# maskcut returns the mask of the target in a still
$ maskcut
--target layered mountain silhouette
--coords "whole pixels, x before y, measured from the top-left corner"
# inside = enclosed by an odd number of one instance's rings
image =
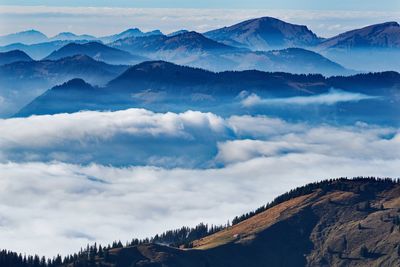
[[[363,28],[350,31],[343,33],[331,38],[324,40],[318,47],[325,48],[351,49],[356,48],[400,48],[400,25],[396,22],[387,22],[381,24],[371,25]]]
[[[114,48],[110,47],[98,42],[91,42],[87,43],[81,44],[74,43],[70,43],[55,51],[44,59],[51,60],[57,60],[66,57],[77,55],[86,55],[91,57],[97,60],[106,62],[112,64],[134,64],[146,60],[146,58],[140,56],[136,56],[124,51]]]
[[[141,37],[159,35],[163,35],[161,31],[157,30],[152,31],[148,32],[144,32],[137,28],[131,28],[133,29],[129,29],[117,34],[103,37],[102,37],[98,39],[102,41],[105,43],[110,43],[120,39],[123,39],[135,37]]]
[[[173,53],[173,52],[180,53],[184,56],[193,53],[204,53],[214,51],[218,52],[227,51],[232,51],[237,50],[236,48],[219,43],[207,38],[199,33],[193,31],[191,32],[184,32],[173,36],[157,35],[146,37],[132,37],[119,40],[111,44],[111,46],[132,52],[133,53],[159,54],[160,52]]]
[[[0,45],[7,45],[15,43],[32,44],[43,42],[46,42],[48,39],[48,37],[42,33],[38,31],[34,30],[26,30],[28,31],[24,31],[7,35],[1,36],[0,37]]]
[[[400,60],[400,25],[396,22],[387,22],[380,24],[372,25],[359,29],[346,32],[325,40],[317,46],[316,50],[326,56],[350,68],[354,69],[371,71],[380,70],[393,70],[400,71],[400,66],[398,63]]]
[[[318,36],[305,26],[288,23],[272,17],[262,17],[245,21],[228,27],[212,30],[203,34],[182,30],[166,35],[158,30],[148,32],[144,32],[137,28],[132,28],[117,34],[97,38],[90,35],[78,35],[68,32],[61,33],[51,38],[37,31],[32,30],[0,37],[0,51],[4,52],[17,49],[23,51],[35,59],[41,59],[65,45],[72,42],[84,43],[95,40],[119,49],[135,54],[140,52],[145,53],[148,58],[155,60],[166,60],[181,64],[209,69],[213,71],[234,70],[242,70],[242,66],[268,71],[272,70],[269,58],[259,58],[251,51],[264,51],[281,50],[289,48],[300,48],[311,50],[348,69],[360,71],[386,71],[391,70],[400,71],[400,66],[396,63],[400,60],[399,45],[400,39],[399,26],[398,22],[387,22],[349,31],[330,38],[322,38]],[[328,75],[341,74],[345,73],[331,73],[320,66],[310,69],[314,72],[319,72]],[[285,71],[293,71],[293,66],[289,68],[277,68]],[[295,73],[307,73],[298,68]],[[253,59],[260,62],[252,66]],[[128,64],[126,61],[118,63]],[[265,64],[259,64],[262,60]]]
[[[235,218],[232,225],[216,228],[208,234],[201,231],[204,227],[193,228],[189,235],[179,236],[180,231],[170,231],[146,240],[134,240],[125,247],[120,241],[106,247],[92,246],[62,260],[60,256],[52,261],[54,267],[91,266],[123,267],[127,266],[138,267],[252,267],[269,266],[273,267],[334,266],[398,266],[400,262],[400,214],[399,210],[400,200],[400,182],[389,179],[365,178],[357,178],[351,179],[341,178],[309,184],[292,190],[278,197],[270,203],[244,215]],[[22,267],[29,266],[12,253],[3,251],[0,263],[7,267],[12,262],[18,263]],[[170,238],[181,240],[175,244],[169,243]]]
[[[6,46],[0,47],[0,52],[5,52],[13,50],[20,50],[24,52],[34,59],[36,60],[40,60],[44,58],[53,52],[57,50],[70,43],[78,43],[83,44],[89,42],[85,40],[80,41],[78,40],[70,41],[72,40],[64,40],[62,41],[55,41],[45,42],[34,44],[29,45],[20,43],[11,44]]]
[[[68,40],[72,41],[85,40],[89,41],[92,40],[96,40],[97,38],[91,35],[83,34],[84,35],[79,35],[69,32],[62,32],[48,39],[55,41],[63,41]]]
[[[16,116],[27,116],[35,114],[52,114],[64,112],[73,112],[81,110],[115,110],[136,107],[142,107],[157,111],[181,111],[191,108],[219,112],[213,108],[224,107],[223,112],[229,112],[229,102],[232,109],[237,111],[241,95],[245,92],[245,95],[256,94],[261,97],[280,97],[309,96],[328,93],[331,87],[356,93],[364,93],[370,95],[388,96],[400,85],[400,74],[392,72],[358,75],[354,76],[325,78],[321,75],[298,75],[286,73],[272,73],[256,71],[228,72],[216,73],[200,69],[181,66],[162,61],[153,61],[139,64],[132,67],[116,78],[112,80],[104,87],[93,90],[79,90],[79,86],[73,85],[76,98],[86,99],[77,105],[65,98],[65,94],[61,91],[71,92],[71,84],[67,83],[60,86],[55,90],[51,89],[21,110]],[[387,113],[390,108],[395,115],[396,102],[384,108],[379,107],[379,101],[366,103],[370,108],[375,107]],[[354,110],[354,114],[362,114],[369,117],[369,109],[361,108]],[[313,114],[304,112],[300,114],[294,109],[294,116],[302,115],[311,118]],[[333,106],[333,111],[346,113],[348,107],[344,106],[338,110]],[[319,111],[315,116],[323,117]],[[380,114],[380,110],[373,113]],[[330,115],[331,110],[326,115]]]
[[[47,36],[41,32],[36,30],[32,30],[24,31],[7,35],[0,36],[0,45],[7,45],[14,44],[18,43],[27,45],[32,44],[37,44],[42,42],[61,41],[92,41],[97,40],[106,43],[112,42],[116,40],[125,38],[130,37],[147,36],[154,35],[162,35],[162,33],[158,30],[147,32],[143,32],[137,28],[132,28],[134,29],[129,29],[117,34],[106,36],[100,37],[96,37],[92,35],[86,34],[77,34],[70,32],[62,32],[52,37]]]
[[[42,80],[58,82],[68,80],[74,78],[83,78],[91,83],[101,85],[116,77],[128,68],[127,66],[119,65],[112,65],[99,61],[95,60],[88,56],[84,55],[76,55],[69,57],[64,57],[58,60],[26,61],[17,62],[0,67],[0,79],[4,80],[6,78],[11,82],[15,82],[19,80],[19,82],[27,84],[36,80]]]
[[[344,68],[343,66],[319,54],[312,51],[300,48],[287,48],[287,49],[267,51],[268,52],[260,52],[242,53],[238,56],[234,58],[238,65],[235,69],[239,70],[254,69],[273,72],[279,71],[293,73],[319,73],[330,76],[331,75],[348,75],[356,72]]]
[[[189,32],[188,30],[182,29],[184,30],[180,30],[173,32],[172,32],[166,35],[169,37],[172,37],[180,34]]]
[[[254,52],[223,44],[210,39],[199,33],[195,32],[185,32],[171,36],[160,35],[145,37],[135,37],[118,40],[110,45],[116,48],[128,51],[134,54],[143,54],[152,59],[157,60],[165,60],[180,64],[203,68],[215,71],[255,69],[266,71],[281,71],[297,73],[322,73],[327,75],[342,74],[349,74],[352,72],[314,52],[302,49],[287,49],[280,51],[258,52]]]
[[[0,65],[3,65],[15,62],[24,61],[32,61],[33,59],[27,55],[27,54],[22,51],[18,50],[11,50],[13,51],[5,52],[0,52]]]
[[[11,115],[38,96],[42,94],[45,90],[56,85],[67,81],[74,78],[82,78],[91,83],[97,85],[104,85],[110,80],[116,77],[128,68],[127,66],[110,65],[103,62],[97,61],[87,56],[77,55],[78,56],[68,57],[53,61],[49,60],[37,61],[21,61],[5,65],[0,67],[0,95],[6,102],[1,106],[0,113],[3,116]]]
[[[263,51],[275,49],[281,49],[293,47],[309,47],[317,45],[320,41],[320,38],[305,26],[292,24],[283,21],[272,17],[261,17],[263,18],[252,19],[227,27],[210,31],[205,33],[205,36],[212,39],[229,45],[247,48],[253,50],[261,50]]]

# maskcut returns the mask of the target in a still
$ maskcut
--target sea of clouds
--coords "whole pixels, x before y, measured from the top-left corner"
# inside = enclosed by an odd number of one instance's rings
[[[278,118],[248,115],[224,117],[211,113],[188,111],[181,113],[157,113],[143,109],[130,109],[114,112],[83,111],[77,113],[0,119],[0,244],[7,244],[7,249],[29,253],[37,253],[49,256],[74,252],[88,243],[98,242],[105,244],[117,239],[125,241],[135,237],[147,237],[166,230],[186,225],[192,226],[200,222],[223,224],[229,219],[267,203],[280,194],[309,182],[335,177],[370,176],[397,177],[400,171],[400,134],[397,128],[372,125],[359,122],[352,125],[338,126],[323,124],[292,123]]]

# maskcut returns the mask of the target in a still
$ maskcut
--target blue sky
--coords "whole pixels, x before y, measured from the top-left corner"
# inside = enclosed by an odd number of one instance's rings
[[[198,1],[176,0],[169,1],[161,0],[144,0],[132,1],[118,0],[114,1],[94,0],[79,0],[61,1],[47,0],[43,1],[31,0],[26,1],[16,0],[1,0],[0,3],[4,5],[38,5],[61,6],[102,6],[125,7],[140,7],[157,8],[161,7],[176,8],[261,8],[284,9],[327,10],[371,10],[371,11],[400,9],[400,1],[396,0],[383,0],[379,1],[373,0],[337,0],[333,1],[323,0],[285,0],[281,1],[269,0],[251,0],[243,1],[221,0],[217,1],[209,0]]]

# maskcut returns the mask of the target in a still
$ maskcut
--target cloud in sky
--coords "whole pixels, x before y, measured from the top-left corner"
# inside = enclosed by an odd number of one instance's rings
[[[0,167],[0,244],[7,244],[7,249],[29,253],[38,253],[50,256],[74,252],[82,246],[96,241],[105,244],[117,239],[125,241],[135,237],[147,237],[166,230],[186,225],[192,226],[200,222],[222,224],[235,216],[259,207],[285,191],[312,181],[341,176],[385,176],[396,177],[400,171],[400,137],[398,129],[374,126],[359,123],[349,126],[311,125],[290,122],[265,116],[232,116],[225,119],[214,114],[190,111],[182,113],[156,113],[141,109],[130,109],[125,111],[107,112],[88,111],[70,114],[49,115],[0,120],[0,145],[3,156]],[[104,146],[107,151],[106,157],[118,157],[118,146],[126,146],[131,156],[150,150],[145,166],[113,166],[109,164],[74,164],[62,162],[62,158],[51,157],[45,162],[38,162],[42,158],[33,156],[13,161],[11,154],[17,151],[34,154],[69,153],[69,157],[81,158],[85,150],[92,152]],[[197,157],[205,161],[215,161],[217,167],[192,168],[186,161]],[[164,162],[174,161],[179,149],[188,155],[183,158],[181,167],[172,167]],[[150,155],[163,155],[162,150],[168,151],[165,158],[150,158]],[[205,147],[212,147],[206,158],[201,157]],[[65,147],[74,146],[78,149],[70,151]],[[141,142],[146,146],[132,145]],[[129,143],[120,141],[121,137]],[[91,148],[92,143],[99,145]]]
[[[261,105],[332,105],[343,102],[356,102],[364,100],[374,99],[378,99],[380,97],[367,95],[366,94],[349,92],[338,90],[331,89],[328,93],[321,94],[317,95],[307,96],[301,96],[281,98],[273,98],[261,99],[257,94],[252,94],[244,99],[241,104],[246,107],[256,106]]]
[[[367,11],[307,10],[259,8],[255,9],[222,9],[168,8],[97,7],[28,6],[0,6],[0,34],[6,34],[33,28],[40,30],[51,36],[63,31],[70,31],[80,34],[93,34],[98,36],[112,34],[134,27],[138,27],[144,30],[160,29],[166,33],[182,29],[195,30],[201,32],[233,24],[247,19],[265,16],[273,16],[292,23],[304,24],[321,36],[328,37],[346,30],[391,20],[397,20],[400,15],[400,11],[395,9],[388,11]]]
[[[236,0],[225,0],[213,1],[209,0],[197,1],[175,0],[138,0],[134,1],[122,0],[107,1],[103,0],[70,0],[66,1],[38,0],[3,0],[2,4],[21,5],[32,5],[69,6],[102,6],[125,7],[157,7],[204,8],[223,8],[228,6],[232,8],[288,8],[288,9],[301,8],[316,10],[388,10],[399,9],[400,7],[396,0],[384,0],[384,2],[377,2],[373,0],[356,0],[348,1],[344,0],[330,1],[308,0],[307,1],[289,0],[274,1],[272,0],[250,0],[245,2]]]

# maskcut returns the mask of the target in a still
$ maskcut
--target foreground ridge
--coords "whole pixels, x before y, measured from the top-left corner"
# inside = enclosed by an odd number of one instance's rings
[[[209,227],[203,224],[193,229],[186,228],[187,232],[170,231],[152,238],[143,240],[134,239],[125,246],[119,241],[105,247],[96,244],[62,259],[59,255],[50,261],[44,258],[25,256],[4,250],[0,252],[0,266],[30,266],[34,267],[55,266],[207,266],[260,266],[267,261],[269,266],[328,266],[344,264],[346,266],[398,266],[400,261],[400,179],[357,177],[352,179],[343,178],[327,180],[306,185],[292,190],[278,197],[270,203],[246,214],[234,218],[231,225]],[[170,241],[179,234],[184,236],[174,244]]]

